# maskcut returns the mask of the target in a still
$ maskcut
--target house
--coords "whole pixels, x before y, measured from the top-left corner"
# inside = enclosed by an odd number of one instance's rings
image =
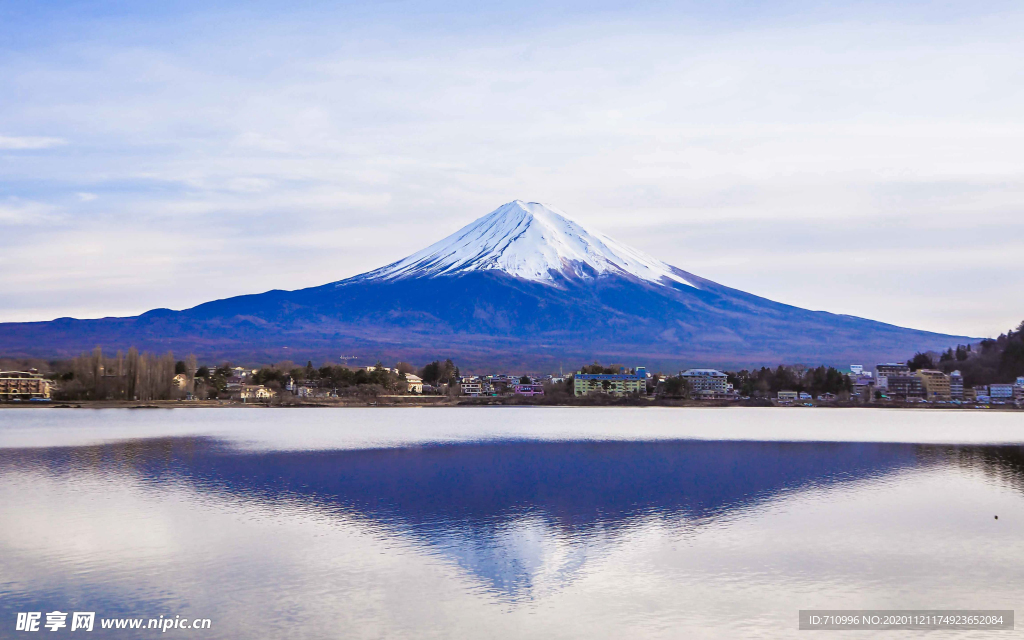
[[[581,372],[574,375],[574,395],[581,396],[591,393],[602,393],[619,396],[635,393],[645,394],[647,377],[646,367],[637,367],[632,374],[620,369],[620,374],[585,374]]]
[[[687,381],[694,398],[707,400],[727,398],[731,386],[727,380],[727,374],[715,369],[689,369],[678,374]]]
[[[489,376],[484,379],[484,393],[488,395],[509,395],[514,393],[515,387],[519,382],[519,377],[504,374]]]
[[[188,376],[183,373],[174,376],[172,380],[173,384],[177,389],[182,390],[186,389],[188,382]]]
[[[783,403],[790,402],[795,402],[798,398],[798,392],[794,391],[779,391],[777,394],[778,401]]]
[[[407,373],[406,376],[406,393],[412,393],[423,394],[423,380],[415,374]]]
[[[263,385],[247,385],[243,384],[240,388],[240,398],[244,403],[250,400],[257,401],[269,401],[274,395],[274,391]]]

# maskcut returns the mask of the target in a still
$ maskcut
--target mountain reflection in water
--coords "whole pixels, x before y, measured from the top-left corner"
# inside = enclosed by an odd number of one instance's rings
[[[131,474],[149,484],[184,483],[202,492],[269,504],[297,503],[322,513],[358,519],[388,535],[401,535],[430,551],[454,561],[481,581],[484,588],[511,600],[536,597],[538,591],[558,590],[584,571],[588,556],[598,554],[624,530],[658,520],[676,527],[705,527],[756,508],[780,495],[886,476],[913,467],[947,464],[978,467],[1019,489],[1024,472],[1022,448],[895,444],[678,441],[642,442],[549,442],[515,441],[368,450],[274,452],[237,450],[216,439],[199,437],[140,440],[95,446],[0,450],[0,471],[31,468],[59,476],[89,470]]]

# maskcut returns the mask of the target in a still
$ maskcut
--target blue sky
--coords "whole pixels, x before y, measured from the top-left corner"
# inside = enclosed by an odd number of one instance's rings
[[[514,198],[552,203],[587,225],[698,275],[784,302],[950,333],[994,335],[1024,320],[1024,213],[1024,41],[1024,9],[1012,3],[909,2],[894,10],[885,3],[538,3],[252,3],[0,2],[0,321],[135,314],[154,307],[184,308],[210,299],[277,288],[293,289],[341,279],[401,258]]]

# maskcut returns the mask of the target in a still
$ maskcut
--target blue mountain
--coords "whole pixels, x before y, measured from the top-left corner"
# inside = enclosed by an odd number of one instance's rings
[[[970,338],[920,331],[851,316],[802,309],[729,288],[675,267],[585,228],[559,211],[543,204],[515,201],[502,206],[450,236],[396,263],[342,281],[295,291],[276,290],[210,302],[180,312],[160,308],[135,317],[0,324],[0,356],[66,357],[100,345],[107,350],[131,346],[156,351],[194,352],[202,358],[252,362],[335,359],[342,353],[358,355],[363,362],[452,358],[471,369],[495,366],[534,370],[601,360],[671,369],[687,365],[741,366],[784,363],[839,364],[895,360],[919,350],[944,349]]]

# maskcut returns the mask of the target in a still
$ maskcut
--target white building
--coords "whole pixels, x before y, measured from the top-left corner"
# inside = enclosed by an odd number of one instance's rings
[[[964,398],[964,386],[962,374],[959,370],[955,370],[950,375],[950,397],[954,399],[961,400]]]
[[[461,395],[473,396],[477,396],[481,395],[483,388],[482,382],[479,378],[473,377],[471,378],[462,378],[460,381],[460,391]]]
[[[712,369],[691,369],[679,373],[688,383],[694,396],[701,399],[722,399],[727,397],[730,386],[725,373]]]
[[[406,393],[416,393],[423,394],[423,382],[421,378],[415,374],[407,373],[406,376]]]
[[[271,390],[263,385],[245,385],[241,385],[240,397],[244,403],[249,400],[263,401],[271,399],[275,393]]]

